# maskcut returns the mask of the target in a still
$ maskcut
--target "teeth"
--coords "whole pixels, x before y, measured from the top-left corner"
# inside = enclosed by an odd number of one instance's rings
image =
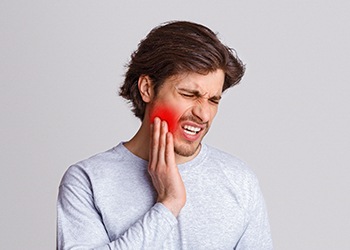
[[[196,135],[196,132],[193,132],[188,130],[184,130],[185,133],[191,135]]]
[[[186,133],[193,135],[194,135],[202,129],[200,128],[187,125],[185,125],[184,128]]]

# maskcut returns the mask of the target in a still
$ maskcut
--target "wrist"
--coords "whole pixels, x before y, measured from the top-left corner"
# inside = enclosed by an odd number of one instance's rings
[[[158,201],[161,203],[176,217],[178,217],[179,214],[184,206],[184,202],[183,204],[180,202],[164,200],[165,201]]]

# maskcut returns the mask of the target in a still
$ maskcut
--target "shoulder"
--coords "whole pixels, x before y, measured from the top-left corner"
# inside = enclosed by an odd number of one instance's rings
[[[100,153],[97,154],[73,164],[66,170],[61,181],[61,185],[68,185],[72,184],[77,185],[84,183],[89,180],[89,175],[104,162],[108,162],[112,157],[112,153],[113,149],[110,149],[110,150]]]
[[[207,160],[210,164],[216,171],[220,171],[223,177],[227,183],[230,183],[230,185],[235,191],[236,194],[239,194],[241,201],[247,204],[251,203],[251,200],[255,194],[259,189],[259,183],[257,178],[255,174],[249,166],[245,162],[233,155],[213,147],[207,145]]]
[[[124,150],[126,150],[121,143],[116,146],[104,152],[99,153],[92,156],[88,158],[78,162],[72,165],[66,170],[61,181],[61,185],[79,185],[87,186],[91,181],[107,176],[112,172],[116,174],[121,171],[127,162],[132,162],[132,160]]]
[[[207,160],[213,163],[223,171],[227,174],[230,179],[256,179],[256,177],[254,173],[250,167],[243,161],[237,157],[231,154],[211,146],[206,145],[207,149],[207,154],[208,158]]]

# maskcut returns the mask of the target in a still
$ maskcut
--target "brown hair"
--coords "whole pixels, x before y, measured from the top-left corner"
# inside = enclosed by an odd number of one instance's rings
[[[185,21],[175,21],[166,23],[155,28],[148,34],[146,38],[139,43],[138,48],[131,56],[131,60],[127,66],[128,69],[125,75],[125,80],[123,85],[121,86],[119,94],[126,99],[131,102],[133,106],[132,110],[136,116],[142,120],[144,116],[146,106],[141,97],[138,87],[138,80],[141,75],[147,75],[151,78],[155,93],[167,78],[181,73],[194,72],[204,74],[220,69],[224,71],[225,75],[225,79],[223,87],[223,91],[239,83],[244,73],[245,67],[232,49],[222,44],[215,33],[208,28],[202,25]]]

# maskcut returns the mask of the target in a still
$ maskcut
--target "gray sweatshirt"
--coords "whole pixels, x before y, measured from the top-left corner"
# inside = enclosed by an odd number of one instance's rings
[[[156,203],[157,196],[147,170],[148,162],[134,155],[120,143],[116,147],[73,165],[66,172],[60,184],[57,208],[57,249],[103,249],[107,250],[122,249],[232,249],[260,250],[272,249],[272,244],[267,214],[263,198],[256,177],[245,164],[233,156],[203,144],[200,153],[191,161],[178,166],[186,188],[187,198],[186,203],[177,218],[164,206],[160,203]]]

